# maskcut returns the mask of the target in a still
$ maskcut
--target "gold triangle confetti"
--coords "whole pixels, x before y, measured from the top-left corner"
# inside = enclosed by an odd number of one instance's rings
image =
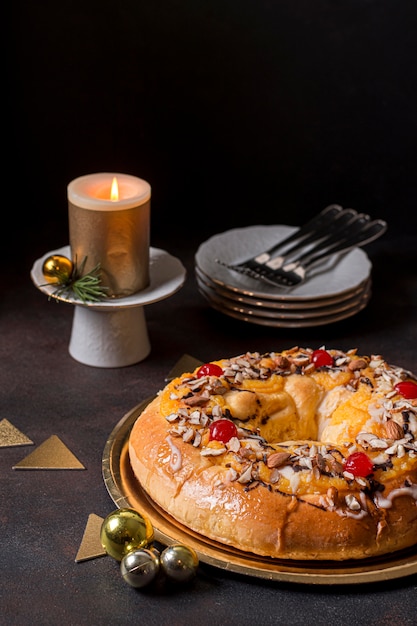
[[[104,520],[99,516],[93,513],[89,515],[82,539],[81,543],[74,561],[79,562],[103,556],[107,554],[102,545],[100,539],[100,533],[102,524]]]
[[[38,447],[28,456],[12,468],[14,469],[56,469],[86,469],[75,456],[56,435],[52,435],[42,444]]]
[[[2,419],[0,422],[0,447],[8,447],[29,445],[33,445],[33,441],[31,440],[23,433],[18,429],[10,422],[6,419]]]

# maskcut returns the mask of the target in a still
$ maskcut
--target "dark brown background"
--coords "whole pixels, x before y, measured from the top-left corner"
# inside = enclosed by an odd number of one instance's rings
[[[0,310],[0,419],[7,418],[38,446],[55,433],[83,463],[87,471],[18,471],[11,469],[34,448],[0,448],[0,620],[10,626],[109,625],[294,626],[415,626],[417,611],[417,575],[352,585],[289,584],[236,574],[202,562],[191,587],[133,590],[121,580],[118,564],[107,557],[74,563],[89,513],[104,517],[116,508],[102,481],[102,454],[111,432],[127,412],[160,389],[168,372],[185,352],[205,361],[250,350],[279,350],[295,346],[357,348],[365,354],[384,354],[391,361],[417,373],[417,236],[415,200],[417,125],[416,0],[106,0],[15,0],[3,9],[2,142],[3,149]],[[180,258],[188,271],[184,287],[174,296],[145,308],[152,351],[143,362],[121,369],[92,368],[75,361],[68,352],[74,306],[48,300],[30,281],[30,267],[39,256],[68,243],[66,185],[76,176],[104,170],[120,171],[144,177],[152,186],[152,244]],[[359,315],[325,326],[290,329],[263,327],[233,319],[212,310],[198,291],[193,269],[195,250],[207,237],[233,227],[264,223],[298,224],[333,201],[388,220],[388,233],[366,248],[372,263],[372,299]]]
[[[152,186],[152,230],[154,242],[167,233],[185,240],[192,229],[204,237],[237,226],[258,223],[298,224],[333,201],[387,220],[392,231],[417,230],[415,203],[417,160],[417,58],[416,54],[417,10],[414,0],[281,0],[275,3],[268,0],[162,0],[157,2],[92,0],[39,1],[16,0],[7,7],[4,35],[5,53],[3,134],[7,167],[3,180],[3,210],[11,225],[2,241],[13,250],[23,247],[29,258],[50,248],[68,243],[66,185],[75,177],[97,171],[121,171],[145,178]]]

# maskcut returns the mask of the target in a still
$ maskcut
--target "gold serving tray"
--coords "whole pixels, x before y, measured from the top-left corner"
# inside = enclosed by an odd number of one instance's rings
[[[133,474],[129,461],[128,448],[128,440],[130,432],[137,418],[152,399],[148,398],[128,412],[115,427],[107,441],[102,457],[102,469],[104,482],[110,496],[118,508],[134,508],[148,517],[154,528],[155,540],[167,546],[175,542],[180,542],[195,549],[201,562],[236,573],[276,581],[317,585],[357,584],[396,579],[417,573],[417,545],[409,550],[382,557],[357,561],[293,561],[268,558],[241,551],[232,547],[215,542],[187,528],[168,515],[146,494]]]

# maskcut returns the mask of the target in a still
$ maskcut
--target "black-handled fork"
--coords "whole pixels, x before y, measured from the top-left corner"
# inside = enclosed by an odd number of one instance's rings
[[[385,221],[381,220],[362,220],[354,225],[359,227],[354,234],[353,231],[349,237],[343,238],[342,240],[324,248],[315,249],[300,256],[295,262],[291,262],[278,269],[264,275],[263,279],[275,285],[293,287],[304,282],[308,271],[318,263],[337,253],[346,253],[356,247],[360,247],[373,241],[382,235],[387,230],[387,225]]]
[[[371,222],[368,214],[358,214],[354,209],[344,209],[338,205],[330,205],[296,232],[265,251],[243,262],[235,264],[227,264],[216,258],[217,262],[233,270],[279,286],[291,287],[301,283],[306,279],[307,270],[320,261],[338,252],[346,252],[356,246],[362,246],[379,237],[384,233],[388,225],[382,220],[375,220]]]

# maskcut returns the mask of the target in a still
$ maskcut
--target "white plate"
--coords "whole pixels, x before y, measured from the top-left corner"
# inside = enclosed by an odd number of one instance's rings
[[[316,299],[342,294],[357,287],[369,277],[372,265],[365,252],[359,248],[355,248],[343,255],[334,255],[312,269],[308,279],[304,283],[289,290],[276,287],[231,270],[217,262],[216,259],[228,264],[239,263],[267,249],[298,229],[294,227],[281,225],[258,225],[226,231],[210,238],[199,247],[195,256],[195,263],[211,280],[228,289],[248,296],[286,300],[305,300]]]
[[[278,297],[274,299],[241,294],[241,293],[223,286],[210,279],[198,266],[194,267],[197,282],[202,284],[216,291],[218,295],[234,301],[235,302],[252,307],[259,308],[265,308],[289,311],[305,311],[309,309],[315,309],[344,303],[356,296],[361,296],[371,281],[369,276],[363,283],[351,290],[346,291],[341,294],[324,298],[311,299],[288,301],[290,300],[283,300]]]
[[[285,320],[268,320],[255,315],[249,315],[230,310],[220,304],[210,301],[212,308],[218,311],[236,319],[257,325],[279,328],[304,328],[328,325],[348,318],[358,313],[366,307],[369,298],[367,298],[355,307],[341,314],[321,317],[317,318],[310,318],[306,320],[291,321]]]
[[[307,321],[313,319],[332,316],[351,311],[364,301],[365,297],[369,300],[371,288],[370,281],[366,287],[360,294],[340,303],[319,308],[303,310],[302,308],[297,310],[293,309],[286,311],[282,309],[273,309],[265,307],[254,308],[232,299],[226,297],[220,294],[214,289],[208,286],[201,281],[197,279],[198,288],[200,292],[209,302],[213,302],[225,307],[226,309],[257,318],[266,318],[274,321],[279,320],[303,320]]]

